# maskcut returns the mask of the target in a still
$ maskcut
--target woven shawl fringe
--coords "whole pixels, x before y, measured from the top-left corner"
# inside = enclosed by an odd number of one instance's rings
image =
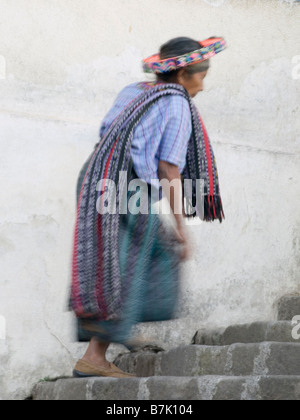
[[[218,219],[222,224],[222,219],[225,219],[225,216],[223,210],[221,197],[216,195],[212,196],[205,196],[204,201],[204,221],[213,221]]]
[[[193,218],[198,217],[204,221],[208,222],[212,222],[215,220],[219,220],[221,224],[223,219],[225,219],[221,197],[220,195],[216,195],[212,196],[205,195],[202,199],[202,204],[203,208],[201,212],[198,207],[195,212],[195,206],[192,205],[192,199],[188,199],[186,203],[186,212],[188,218]],[[202,217],[199,216],[202,214]]]

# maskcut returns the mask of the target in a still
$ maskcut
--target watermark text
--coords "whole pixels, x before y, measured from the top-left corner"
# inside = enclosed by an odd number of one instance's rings
[[[128,212],[135,215],[140,214],[158,214],[158,207],[154,205],[160,200],[160,193],[162,193],[168,200],[172,207],[173,214],[183,214],[190,216],[196,213],[200,218],[204,213],[204,181],[199,179],[195,181],[187,179],[183,182],[179,179],[170,180],[166,179],[155,179],[151,180],[151,184],[147,184],[144,180],[137,178],[127,182],[127,172],[120,170],[118,185],[112,180],[108,179],[103,179],[98,182],[96,189],[97,195],[96,208],[98,213],[102,215],[109,214],[127,214]],[[164,207],[164,214],[170,214],[171,208]],[[191,201],[193,197],[195,202]]]
[[[294,317],[292,321],[292,326],[294,326],[294,328],[292,330],[292,338],[295,340],[299,340],[300,338],[300,315],[298,315]]]

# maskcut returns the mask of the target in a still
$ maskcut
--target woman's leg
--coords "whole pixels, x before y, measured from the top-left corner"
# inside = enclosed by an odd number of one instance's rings
[[[110,343],[106,342],[102,342],[100,341],[95,337],[93,337],[90,342],[89,346],[85,354],[82,359],[83,360],[94,364],[100,367],[106,368],[110,368],[110,364],[106,358],[106,353]]]

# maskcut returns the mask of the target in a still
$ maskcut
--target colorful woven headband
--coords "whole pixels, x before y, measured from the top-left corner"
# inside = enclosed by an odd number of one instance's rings
[[[226,48],[226,41],[222,38],[211,38],[200,42],[201,48],[199,49],[181,56],[170,58],[165,59],[161,60],[159,54],[156,54],[148,58],[143,60],[143,69],[145,73],[156,73],[154,74],[166,73],[194,64],[199,63],[208,59],[214,56],[218,53],[222,51]]]

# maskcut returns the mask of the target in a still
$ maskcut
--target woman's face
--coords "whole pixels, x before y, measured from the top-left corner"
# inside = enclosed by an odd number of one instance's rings
[[[204,87],[204,79],[209,71],[198,72],[193,74],[190,74],[183,69],[182,70],[178,75],[177,78],[178,83],[184,87],[188,92],[191,97],[194,98],[199,92],[203,91]]]

